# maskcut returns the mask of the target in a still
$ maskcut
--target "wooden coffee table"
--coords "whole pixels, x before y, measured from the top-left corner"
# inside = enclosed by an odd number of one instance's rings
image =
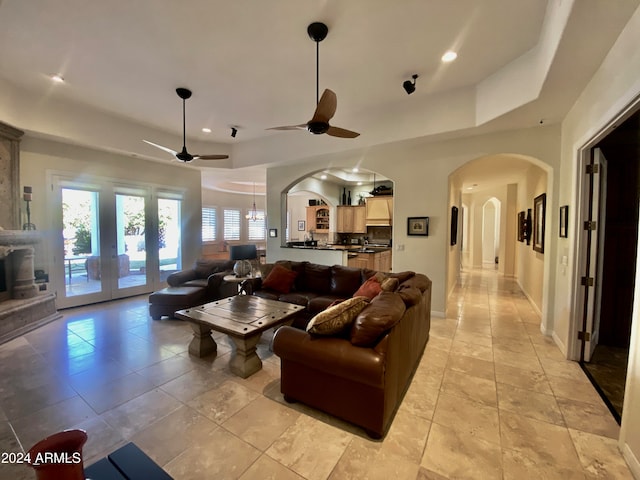
[[[194,332],[193,337],[189,345],[189,353],[195,356],[202,357],[217,352],[217,345],[211,334],[212,330],[227,334],[235,344],[236,348],[232,355],[229,363],[231,372],[245,379],[262,368],[262,363],[256,352],[256,347],[263,331],[286,323],[297,312],[305,308],[302,306],[249,295],[237,295],[199,306],[182,310],[176,311],[174,316],[189,322]]]

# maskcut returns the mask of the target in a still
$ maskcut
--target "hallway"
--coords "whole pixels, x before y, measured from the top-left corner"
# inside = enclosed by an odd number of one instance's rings
[[[230,375],[227,364],[230,347],[225,337],[217,334],[218,358],[194,359],[186,351],[191,332],[187,324],[172,320],[153,321],[148,317],[146,296],[64,311],[64,318],[0,346],[0,451],[17,452],[49,434],[67,428],[85,428],[90,436],[83,454],[87,465],[127,442],[133,441],[176,479],[229,478],[254,479],[400,479],[421,480],[460,479],[633,478],[617,448],[618,425],[576,362],[565,361],[553,342],[539,333],[539,319],[515,282],[491,270],[465,272],[451,299],[449,319],[432,318],[431,336],[418,369],[388,434],[382,441],[372,441],[359,429],[300,404],[286,404],[279,391],[279,360],[269,350],[268,338],[262,339],[258,350],[265,368],[246,380]],[[0,478],[31,479],[34,472],[25,466],[0,464]]]

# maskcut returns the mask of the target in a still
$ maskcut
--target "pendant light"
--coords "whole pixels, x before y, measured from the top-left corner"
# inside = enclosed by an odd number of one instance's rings
[[[246,215],[246,219],[253,221],[262,220],[264,219],[264,215],[260,215],[258,214],[256,205],[255,182],[253,184],[253,202],[251,211]]]

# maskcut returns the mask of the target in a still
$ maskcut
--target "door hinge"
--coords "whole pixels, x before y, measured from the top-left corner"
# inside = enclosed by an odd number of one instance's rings
[[[579,340],[590,341],[591,337],[591,333],[590,332],[580,331],[578,333],[578,338]]]
[[[592,230],[592,231],[596,230],[597,224],[597,222],[595,221],[589,220],[584,222],[584,230]]]
[[[598,174],[599,172],[599,165],[597,164],[590,164],[586,165],[586,173],[589,174]]]
[[[594,278],[592,277],[582,277],[581,280],[581,285],[584,286],[593,286],[594,284]]]

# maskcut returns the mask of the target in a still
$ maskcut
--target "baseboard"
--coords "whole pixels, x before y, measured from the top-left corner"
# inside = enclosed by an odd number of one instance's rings
[[[551,335],[552,338],[565,357],[566,358],[568,358],[568,354],[566,346],[558,336],[554,330]],[[543,330],[547,330],[542,328],[542,323],[541,325],[541,331],[544,333],[542,334],[549,335]]]
[[[640,478],[640,463],[628,445],[628,444],[624,443],[622,447],[622,453],[625,460],[635,479],[636,478]]]
[[[542,313],[535,303],[532,298],[524,288],[520,282],[518,278],[516,278],[516,282],[520,289],[528,300],[530,304],[536,313],[542,318]]]
[[[440,318],[446,318],[446,316],[444,312],[436,311],[431,311],[431,317]]]

